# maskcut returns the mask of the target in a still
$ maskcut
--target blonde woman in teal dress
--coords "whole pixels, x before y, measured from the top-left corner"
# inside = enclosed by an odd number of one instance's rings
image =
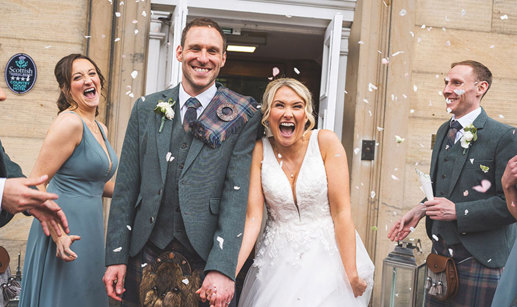
[[[108,306],[108,300],[102,280],[104,269],[104,231],[102,197],[112,197],[114,183],[109,181],[117,167],[117,158],[107,139],[107,129],[103,124],[95,120],[104,79],[95,63],[90,59],[79,54],[72,54],[60,60],[55,67],[55,75],[61,91],[58,101],[59,114],[50,127],[30,177],[36,178],[44,174],[49,174],[49,181],[38,188],[59,194],[58,202],[68,219],[71,234],[58,236],[51,231],[52,239],[45,236],[37,222],[33,222],[27,244],[24,265],[20,306],[28,307],[95,306]]]
[[[502,275],[497,287],[492,304],[492,307],[517,307],[517,243],[515,243],[509,256]],[[513,216],[517,221],[517,155],[508,161],[507,166],[501,180],[507,204],[508,209]]]

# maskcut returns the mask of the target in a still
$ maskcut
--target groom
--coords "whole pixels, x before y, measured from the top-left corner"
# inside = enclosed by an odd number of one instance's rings
[[[391,240],[403,240],[417,224],[421,218],[426,217],[427,234],[432,241],[432,252],[454,258],[459,276],[459,289],[457,295],[444,302],[439,301],[430,295],[426,296],[426,306],[490,306],[498,282],[516,236],[515,220],[507,209],[501,182],[501,178],[508,160],[517,153],[517,138],[515,128],[500,123],[489,117],[479,103],[491,85],[492,75],[489,69],[479,62],[467,60],[453,64],[445,79],[445,87],[443,91],[452,119],[444,123],[438,130],[432,154],[430,175],[432,180],[435,199],[416,206],[402,217],[391,229],[388,235]]]
[[[182,63],[182,82],[174,88],[149,95],[135,103],[128,125],[122,151],[109,219],[106,247],[106,261],[107,269],[103,279],[109,296],[129,306],[138,306],[145,303],[138,300],[143,268],[156,262],[157,256],[169,251],[186,259],[194,271],[199,268],[204,279],[198,294],[203,301],[209,300],[216,306],[226,306],[232,301],[236,266],[246,214],[251,155],[261,117],[254,100],[231,91],[214,82],[226,60],[225,37],[219,25],[210,19],[200,18],[188,23],[182,33],[181,44],[176,51],[177,60]],[[181,292],[184,285],[177,281],[179,286],[173,290]],[[150,291],[150,295],[163,295],[167,300],[167,295]]]

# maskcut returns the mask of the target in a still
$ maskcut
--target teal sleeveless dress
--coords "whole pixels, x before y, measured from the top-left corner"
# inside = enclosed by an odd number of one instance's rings
[[[56,246],[51,237],[45,236],[38,220],[34,219],[31,228],[27,244],[22,279],[22,289],[19,306],[30,307],[93,306],[97,307],[108,306],[108,299],[102,279],[105,269],[104,261],[105,253],[102,196],[105,183],[112,177],[117,167],[118,160],[101,126],[97,123],[101,132],[112,163],[111,169],[106,153],[83,121],[83,135],[80,143],[54,176],[47,187],[47,191],[55,193],[59,195],[57,202],[66,214],[69,224],[70,234],[79,235],[81,239],[72,243],[71,248],[78,256],[73,262],[66,262],[56,257]]]

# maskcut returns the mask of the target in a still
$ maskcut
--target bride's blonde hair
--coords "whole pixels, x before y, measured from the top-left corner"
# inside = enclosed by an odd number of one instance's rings
[[[315,118],[313,114],[312,96],[308,88],[299,81],[295,79],[291,78],[280,78],[270,82],[267,86],[264,93],[261,106],[261,110],[263,114],[261,122],[264,127],[269,128],[267,124],[270,114],[271,106],[275,95],[277,91],[281,88],[285,86],[291,89],[299,96],[304,100],[305,104],[304,110],[308,120],[308,124],[305,128],[306,131],[311,130],[315,125]]]

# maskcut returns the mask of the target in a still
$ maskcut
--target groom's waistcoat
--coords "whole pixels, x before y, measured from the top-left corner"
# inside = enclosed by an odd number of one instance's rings
[[[174,238],[177,239],[182,245],[188,249],[193,250],[186,234],[184,224],[180,210],[178,190],[178,181],[186,160],[193,138],[190,133],[186,133],[183,127],[179,115],[172,120],[174,121],[171,136],[169,162],[167,168],[167,174],[164,193],[157,217],[156,223],[150,237],[151,242],[163,250]],[[180,115],[179,104],[176,104],[175,113]]]
[[[447,142],[447,138],[445,138],[443,142],[437,159],[436,172],[435,195],[439,197],[447,197],[448,192],[452,183],[451,182],[452,173],[454,169],[455,163],[457,163],[457,157],[461,157],[463,153],[463,149],[461,146],[460,141],[456,142],[453,146],[447,149],[444,147]],[[460,243],[457,230],[456,221],[434,221],[432,228],[432,233],[442,237],[448,245],[452,245]]]

